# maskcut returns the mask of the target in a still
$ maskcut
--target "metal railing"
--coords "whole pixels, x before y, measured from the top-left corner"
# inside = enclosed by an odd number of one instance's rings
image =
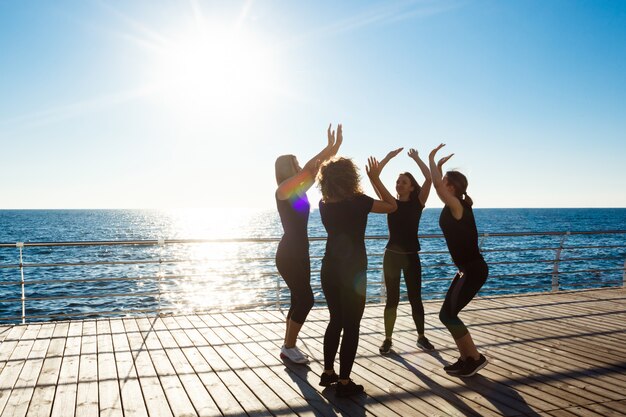
[[[274,254],[279,238],[259,238],[255,239],[167,239],[120,241],[34,242],[0,243],[0,323],[5,322],[149,314],[284,306],[288,304],[288,290],[275,269]],[[481,250],[490,267],[490,277],[480,294],[497,294],[512,292],[556,291],[583,287],[626,286],[626,230],[590,232],[546,232],[484,233],[479,235]],[[423,278],[422,298],[435,298],[443,296],[455,271],[441,234],[420,235]],[[382,262],[387,236],[366,236],[369,258],[367,302],[382,302],[385,298]],[[323,303],[319,281],[319,270],[325,238],[311,237],[312,286],[318,303]],[[16,263],[5,262],[9,257],[5,253],[16,248]]]

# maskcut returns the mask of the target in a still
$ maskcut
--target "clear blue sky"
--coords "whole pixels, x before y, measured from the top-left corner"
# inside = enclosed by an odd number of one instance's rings
[[[272,164],[279,154],[294,153],[303,163],[324,145],[327,123],[344,123],[345,143],[341,152],[363,166],[369,154],[381,157],[394,147],[417,148],[423,156],[442,140],[455,155],[448,165],[467,173],[476,207],[626,207],[626,2],[622,1],[338,1],[22,1],[0,1],[0,160],[4,174],[0,183],[0,208],[142,208],[223,206],[272,207],[275,184]],[[382,178],[390,188],[401,170],[420,171],[404,153],[389,164]],[[441,206],[433,194],[428,206]]]

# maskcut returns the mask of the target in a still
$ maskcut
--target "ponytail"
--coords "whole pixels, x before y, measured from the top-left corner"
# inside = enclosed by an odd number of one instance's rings
[[[467,192],[468,182],[466,177],[462,173],[453,170],[446,173],[447,178],[453,187],[455,191],[455,196],[470,207],[473,205],[473,200],[468,196]]]
[[[462,196],[462,201],[466,202],[470,208],[471,207],[473,206],[473,201],[465,191]]]

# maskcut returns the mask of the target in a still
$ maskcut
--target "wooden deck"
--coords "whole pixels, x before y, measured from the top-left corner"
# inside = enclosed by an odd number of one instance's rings
[[[492,297],[474,300],[462,314],[482,352],[489,358],[490,364],[475,377],[463,379],[446,375],[441,366],[456,358],[451,337],[438,321],[439,301],[425,302],[427,334],[437,349],[433,354],[418,351],[408,303],[401,305],[394,338],[395,354],[383,358],[377,351],[383,336],[382,305],[367,306],[361,329],[361,340],[352,377],[364,385],[368,394],[349,399],[336,399],[332,388],[323,389],[317,385],[322,367],[322,337],[327,319],[327,309],[313,309],[302,331],[301,348],[315,359],[308,367],[284,363],[277,357],[284,329],[284,315],[278,311],[249,311],[236,313],[77,321],[0,327],[0,410],[3,416],[235,416],[244,415],[359,416],[480,415],[611,416],[626,415],[626,289],[608,289],[537,295]]]

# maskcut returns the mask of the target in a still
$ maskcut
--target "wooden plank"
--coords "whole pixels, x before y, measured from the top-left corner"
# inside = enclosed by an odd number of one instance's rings
[[[626,415],[626,400],[621,400],[623,401],[618,401],[602,403],[604,404],[602,405],[618,412],[622,415]]]
[[[585,369],[581,367],[579,358],[570,358],[566,355],[553,354],[548,356],[543,352],[539,352],[537,348],[537,344],[533,342],[525,342],[526,347],[522,348],[514,345],[509,345],[502,349],[496,346],[491,350],[499,352],[497,354],[508,353],[514,353],[521,357],[527,358],[527,362],[534,365],[543,372],[553,373],[555,375],[567,375],[567,380],[569,384],[577,386],[585,391],[582,395],[595,402],[610,400],[615,400],[624,398],[621,393],[613,392],[616,383],[621,383],[609,375],[593,369]],[[500,339],[503,332],[492,326],[479,329],[479,337],[488,337]],[[472,317],[467,317],[470,324],[474,317],[482,317],[475,313]],[[601,380],[598,379],[599,376],[603,376]],[[602,387],[597,389],[596,385]]]
[[[591,389],[587,386],[578,384],[576,395],[571,396],[569,399],[571,401],[577,401],[580,403],[579,399],[579,395],[587,396],[589,395],[585,390]],[[518,349],[516,348],[511,348],[510,349],[508,345],[506,348],[502,349],[501,354],[510,354],[510,350]],[[473,331],[474,339],[480,338],[482,333],[480,329],[476,331]],[[494,329],[492,332],[492,337],[501,336],[500,332]],[[519,357],[524,357],[529,353],[524,351],[518,350]],[[600,399],[598,397],[594,397],[586,401],[588,402],[592,402]],[[525,366],[527,366],[527,361],[523,361],[521,364],[521,370]],[[560,387],[572,388],[565,384],[561,384]],[[532,362],[534,359],[530,353],[531,357],[528,360]],[[493,357],[498,357],[494,352]],[[503,339],[509,336],[503,335]],[[481,322],[478,320],[474,324]],[[536,367],[541,367],[541,365],[537,365]],[[591,388],[593,391],[593,386]]]
[[[54,324],[43,324],[36,337],[33,347],[28,356],[13,390],[10,394],[10,397],[2,414],[14,417],[21,417],[26,415],[29,403],[33,395],[38,378],[41,371],[46,353],[51,340],[54,329]]]
[[[97,333],[98,386],[99,394],[99,408],[101,417],[123,417],[122,401],[118,379],[118,375],[113,346],[110,324],[109,319],[102,319],[97,321],[96,327]]]
[[[13,351],[18,344],[27,327],[26,325],[20,325],[18,326],[14,326],[9,328],[4,335],[4,339],[0,345],[0,374],[1,374],[9,359]]]
[[[514,367],[525,372],[526,375],[543,383],[553,384],[556,388],[565,392],[569,392],[569,395],[562,397],[566,400],[578,404],[582,401],[586,403],[597,401],[602,401],[604,397],[587,392],[588,386],[581,382],[576,380],[568,380],[569,384],[557,380],[553,380],[553,371],[543,369],[549,366],[542,363],[537,363],[536,355],[528,350],[508,345],[500,350],[494,340],[506,340],[507,335],[494,331],[486,337],[484,329],[472,330],[473,339],[480,345],[491,345],[495,346],[488,349],[481,348],[490,358],[497,358],[507,363],[512,363]],[[468,321],[464,315],[464,321]]]
[[[169,330],[165,323],[166,321],[173,328],[178,329],[179,327],[175,320],[170,317],[156,320],[155,325],[156,333],[175,371],[178,375],[188,397],[199,415],[204,416],[212,416],[221,414],[219,409],[215,402],[197,374],[196,371],[187,359]]]
[[[451,402],[465,414],[475,413],[481,413],[485,415],[496,415],[478,404],[471,401],[467,405],[464,397],[458,397],[437,383],[429,384],[422,379],[416,377],[408,368],[401,366],[394,366],[392,370],[386,367],[390,364],[378,364],[377,360],[387,360],[369,354],[365,355],[370,361],[362,364],[360,358],[364,356],[361,352],[354,365],[353,372],[358,381],[365,381],[366,394],[376,402],[379,397],[383,402],[390,398],[411,398],[417,396],[421,399],[425,399],[426,404],[419,404],[426,409],[433,406],[448,414],[460,414],[450,406]],[[323,358],[322,342],[327,320],[325,311],[317,310],[311,312],[305,326],[301,332],[307,334],[310,339],[319,341],[318,345],[312,344],[307,346],[311,348],[314,357]],[[277,321],[266,325],[268,332],[278,332],[282,325]],[[433,392],[445,396],[445,400],[439,400],[433,396]],[[359,352],[363,349],[363,344],[360,344]],[[373,380],[377,383],[370,384],[369,380]],[[276,311],[269,314],[277,315]]]
[[[423,404],[419,407],[413,407],[407,402],[403,401],[403,394],[395,389],[387,390],[383,390],[375,383],[379,381],[378,375],[370,372],[369,377],[370,386],[366,389],[367,395],[359,400],[359,405],[365,408],[366,411],[375,415],[428,415],[429,411],[432,412],[436,409],[427,404]],[[315,339],[307,337],[303,332],[302,335],[308,342],[305,348],[303,341],[301,344],[302,349],[316,355],[323,349],[322,339],[316,338]],[[315,374],[310,378],[310,384],[314,386],[318,386],[319,376],[323,371],[323,367],[320,361],[314,359],[310,368],[315,370]],[[321,392],[329,401],[333,402],[336,406],[340,406],[342,399],[335,397],[333,389],[324,389],[320,387]],[[284,362],[287,367],[296,370],[303,367],[291,363],[286,360]],[[273,350],[275,355],[279,352],[276,345],[266,344],[267,349]],[[285,328],[283,323],[276,322],[274,323],[276,330]],[[386,405],[378,398],[389,397]],[[225,318],[232,320],[236,318],[232,313]],[[234,331],[239,330],[242,326],[231,326]],[[240,319],[239,322],[245,322]],[[237,313],[240,315],[244,313]]]
[[[283,383],[271,382],[275,392],[290,402],[291,409],[302,415],[303,402],[305,408],[309,406],[314,414],[323,416],[340,414],[340,409],[336,407],[321,394],[322,387],[317,388],[317,374],[312,377],[311,383],[307,382],[306,374],[310,373],[308,367],[294,365],[295,372],[291,370],[289,364],[285,364],[278,357],[273,343],[271,352],[260,344],[266,340],[262,333],[258,331],[259,326],[254,320],[246,318],[245,322],[251,324],[237,324],[235,331],[240,331],[255,343],[243,343],[238,349],[245,347],[248,352],[238,353],[251,368],[265,381],[279,379]],[[266,374],[266,370],[273,373]]]
[[[165,393],[159,379],[158,374],[152,362],[151,358],[135,320],[136,319],[123,319],[124,327],[128,341],[131,354],[133,355],[134,363],[141,388],[148,412],[151,417],[170,417],[173,415]]]
[[[557,326],[561,329],[576,329],[576,334],[583,333],[581,329],[590,330],[591,333],[595,333],[607,327],[608,323],[602,322],[603,326],[598,330],[598,322],[597,318],[589,319],[587,315],[594,310],[587,310],[575,313],[571,310],[566,308],[551,307],[540,311],[536,309],[524,309],[524,319],[540,319],[542,324]],[[626,304],[621,311],[615,312],[621,314],[618,323],[610,327],[616,331],[609,335],[596,335],[595,338],[602,341],[591,345],[598,349],[604,349],[611,346],[618,351],[623,351],[626,340],[626,333],[623,328],[623,317]],[[493,300],[494,305],[504,306],[506,305],[497,300]],[[511,311],[503,310],[503,314],[511,314]],[[584,324],[594,323],[592,327]],[[616,339],[623,339],[620,343]]]
[[[197,415],[197,412],[187,394],[175,369],[169,359],[156,333],[155,325],[160,321],[155,317],[150,318],[138,318],[136,321],[145,345],[149,353],[153,365],[156,371],[174,416],[186,416]]]
[[[243,365],[253,371],[255,375],[287,405],[287,409],[300,416],[319,416],[324,415],[318,409],[308,404],[302,397],[302,393],[298,391],[297,386],[293,387],[293,381],[287,382],[278,376],[274,369],[265,366],[265,364],[258,358],[267,352],[262,347],[246,333],[242,329],[243,326],[247,326],[237,315],[231,314],[221,315],[225,323],[232,324],[224,327],[224,332],[228,333],[229,337],[239,340],[239,343],[234,343],[229,345],[234,355],[241,359]],[[324,408],[327,412],[330,408],[326,406]]]
[[[0,325],[0,346],[2,343],[6,338],[15,325]]]
[[[623,417],[626,410],[623,409],[619,411],[617,410],[608,403],[594,403],[596,404],[591,404],[584,406],[587,410],[602,416],[609,417]],[[616,401],[612,403],[617,403]]]
[[[49,417],[52,409],[55,394],[64,353],[66,339],[69,329],[69,322],[60,322],[55,325],[52,338],[50,342],[42,368],[27,413],[28,417]]]
[[[384,357],[377,353],[383,334],[383,305],[368,305],[361,324],[361,341],[354,371],[356,382],[365,381],[367,396],[344,399],[335,398],[333,391],[317,385],[322,368],[323,336],[328,317],[326,308],[314,308],[302,330],[300,347],[314,359],[308,368],[279,360],[278,355],[284,331],[284,315],[277,311],[253,311],[148,319],[136,319],[63,322],[25,326],[0,327],[0,406],[1,414],[13,417],[61,415],[65,416],[128,415],[155,416],[192,415],[244,415],[295,414],[303,416],[346,415],[490,415],[613,416],[626,414],[626,349],[626,291],[613,289],[584,292],[477,298],[461,313],[479,347],[490,359],[490,365],[471,379],[454,378],[442,372],[442,364],[456,357],[456,346],[436,316],[442,300],[425,302],[427,334],[438,350],[431,354],[419,351],[415,345],[416,334],[408,303],[400,304],[393,344],[399,355]]]
[[[241,406],[236,398],[228,389],[218,375],[218,373],[213,371],[210,365],[205,359],[188,335],[188,333],[196,333],[200,339],[202,338],[185,316],[173,317],[179,329],[173,329],[169,321],[165,322],[175,340],[181,348],[181,350],[216,403],[222,413],[229,416],[246,416],[247,414]]]
[[[96,322],[93,320],[83,321],[78,381],[76,400],[76,415],[82,417],[99,417],[98,372],[97,343],[97,333]]]
[[[541,376],[525,369],[526,363],[516,358],[511,361],[509,357],[502,357],[492,353],[479,345],[479,347],[489,358],[490,364],[478,374],[488,377],[495,382],[506,386],[505,390],[509,391],[509,395],[518,396],[522,406],[526,404],[536,410],[549,410],[556,407],[565,407],[577,404],[562,386],[554,387],[544,384]],[[458,354],[452,338],[448,335],[442,335],[442,332],[431,332],[427,335],[437,349],[432,355],[439,358],[447,357],[446,362],[454,361]],[[403,337],[396,337],[394,343],[398,348],[408,351],[416,349],[412,343],[407,343]],[[492,391],[487,385],[483,384],[483,390]],[[474,377],[468,380],[474,381],[478,378]],[[441,366],[441,364],[436,364],[430,366]]]
[[[0,393],[10,393],[13,389],[32,349],[35,343],[36,337],[42,325],[33,324],[29,324],[19,340],[7,360],[5,366],[0,374]],[[0,413],[5,407],[10,395],[0,395]]]
[[[242,408],[250,415],[259,416],[266,415],[271,412],[266,406],[254,393],[255,386],[252,390],[245,382],[241,380],[235,369],[233,369],[229,363],[224,360],[217,350],[219,348],[223,348],[221,340],[215,334],[212,329],[205,325],[199,316],[194,315],[186,317],[194,327],[194,330],[187,332],[187,335],[214,371],[224,383],[231,393],[239,402]]]
[[[505,403],[504,398],[500,401],[493,401],[478,393],[460,386],[459,379],[445,374],[440,366],[427,368],[420,359],[425,359],[428,355],[417,358],[408,358],[398,355],[391,358],[396,359],[391,361],[386,357],[382,357],[378,351],[379,340],[375,342],[364,335],[361,339],[359,350],[361,357],[366,357],[369,361],[363,364],[358,361],[359,367],[354,368],[362,368],[373,369],[374,363],[380,364],[380,376],[389,377],[392,373],[401,378],[395,378],[390,381],[393,385],[400,385],[417,384],[425,396],[434,393],[464,411],[471,410],[482,415],[514,414],[516,410]],[[316,323],[320,336],[326,328],[320,323]],[[367,328],[367,321],[361,325],[362,330]]]
[[[72,321],[70,324],[61,366],[57,388],[54,399],[54,404],[52,410],[51,417],[70,417],[74,416],[76,408],[76,399],[78,376],[80,357],[82,330],[82,321]]]
[[[122,401],[122,409],[124,417],[148,417],[148,412],[143,397],[134,363],[134,359],[131,353],[123,322],[119,319],[110,319],[110,325],[111,331],[116,364]]]
[[[556,351],[562,352],[566,356],[574,356],[583,364],[594,366],[604,367],[607,365],[616,366],[620,366],[621,358],[626,357],[626,352],[622,354],[602,348],[602,344],[593,343],[593,338],[588,338],[576,331],[579,327],[565,327],[556,323],[547,323],[543,322],[541,328],[541,338],[537,334],[537,328],[531,324],[522,323],[516,325],[516,334],[525,337],[528,342],[536,342],[535,346],[545,350],[549,353]],[[626,382],[626,376],[614,372],[613,378]],[[515,317],[504,312],[500,316],[505,318],[508,317]],[[621,367],[626,373],[626,365]],[[549,339],[552,335],[556,339]]]

